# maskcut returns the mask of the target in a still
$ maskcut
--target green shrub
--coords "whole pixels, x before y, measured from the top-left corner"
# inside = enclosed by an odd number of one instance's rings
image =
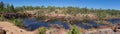
[[[39,34],[45,34],[46,28],[45,27],[41,27],[40,29],[39,27]]]
[[[23,27],[24,25],[23,26],[23,21],[20,19],[12,19],[12,21],[15,25],[19,27]]]
[[[0,21],[4,21],[6,19],[2,16],[0,16]]]
[[[67,33],[70,34],[82,34],[81,30],[80,32],[77,26],[75,25],[73,25],[73,28]]]

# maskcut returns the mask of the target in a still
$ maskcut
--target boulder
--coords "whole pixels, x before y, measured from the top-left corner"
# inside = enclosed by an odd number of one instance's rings
[[[2,29],[0,29],[0,34],[6,34],[6,31]]]
[[[114,32],[118,32],[119,31],[120,33],[120,23],[116,25],[114,29]]]

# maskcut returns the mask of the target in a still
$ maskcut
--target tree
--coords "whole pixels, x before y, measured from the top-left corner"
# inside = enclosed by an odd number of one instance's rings
[[[15,12],[14,7],[12,4],[10,7],[11,11]]]
[[[80,8],[74,7],[68,6],[70,7],[65,8],[68,10],[66,12],[69,14],[74,15],[78,14],[80,12]]]
[[[0,11],[3,10],[4,6],[4,3],[2,2],[0,2]]]
[[[0,12],[3,12],[4,7],[4,3],[2,2],[0,2]]]
[[[81,13],[85,14],[89,12],[88,11],[87,7],[83,7],[85,8],[81,8]]]
[[[14,6],[13,5],[9,5],[8,3],[7,8],[8,12],[15,12]]]

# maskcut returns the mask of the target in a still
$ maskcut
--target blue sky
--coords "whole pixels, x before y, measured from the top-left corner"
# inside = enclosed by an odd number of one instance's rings
[[[93,8],[97,8],[110,9],[116,9],[120,10],[120,0],[0,0],[1,1],[5,2],[6,3],[13,4],[15,6],[21,6],[25,5],[26,6],[31,6],[29,5],[34,6],[43,6],[41,5],[48,6],[56,6],[60,7],[67,6],[80,7],[84,7]]]

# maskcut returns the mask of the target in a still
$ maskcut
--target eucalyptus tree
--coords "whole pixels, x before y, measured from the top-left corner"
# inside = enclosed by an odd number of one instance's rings
[[[4,3],[2,2],[0,2],[0,10],[1,12],[4,8]]]
[[[15,12],[14,6],[9,4],[7,6],[7,11],[10,12]]]

